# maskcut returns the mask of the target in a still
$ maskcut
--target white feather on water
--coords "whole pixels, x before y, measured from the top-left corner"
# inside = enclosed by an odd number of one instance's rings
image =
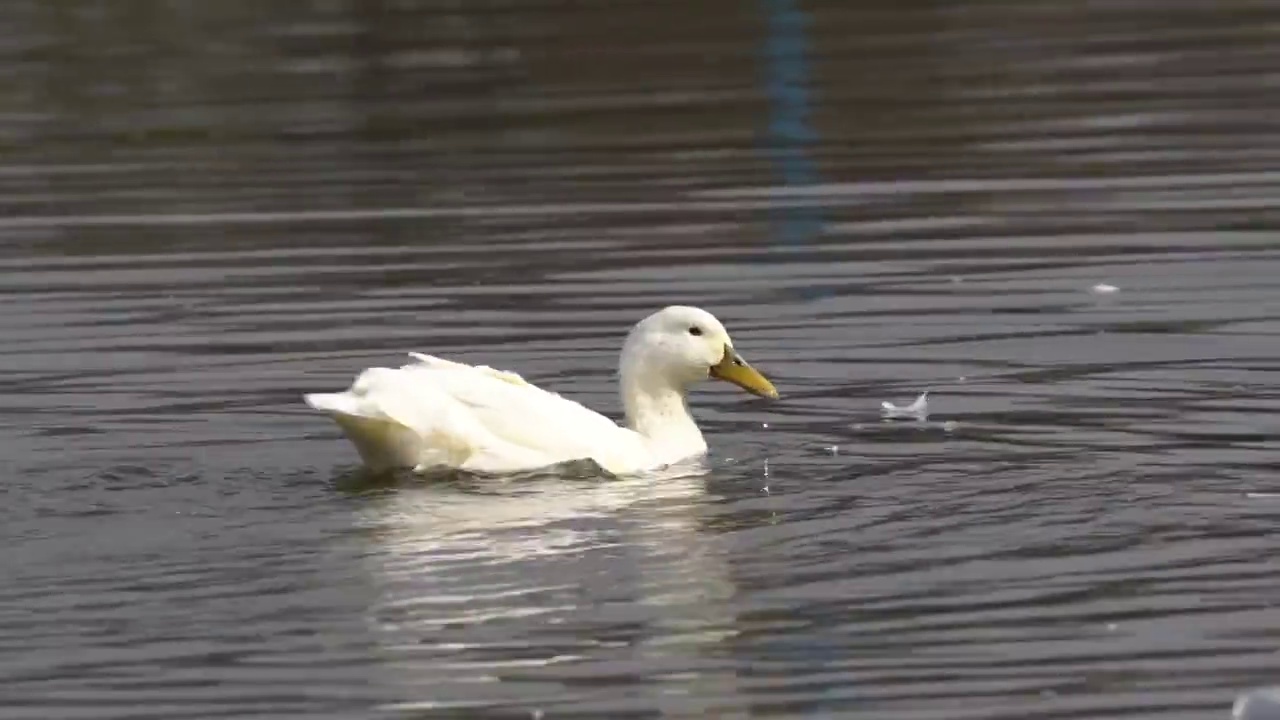
[[[896,405],[889,401],[883,401],[881,405],[882,413],[887,417],[913,417],[920,420],[927,419],[929,411],[928,404],[928,390],[920,394],[911,404],[903,406]]]

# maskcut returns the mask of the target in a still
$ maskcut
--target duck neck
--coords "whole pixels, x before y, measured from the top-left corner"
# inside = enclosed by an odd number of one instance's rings
[[[625,410],[627,427],[641,435],[654,446],[669,449],[674,452],[695,453],[705,449],[705,442],[690,413],[683,389],[634,373],[623,373],[621,386],[622,398]]]

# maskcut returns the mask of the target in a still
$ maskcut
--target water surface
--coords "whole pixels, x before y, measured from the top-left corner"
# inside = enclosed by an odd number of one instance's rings
[[[0,667],[4,718],[412,717],[525,718],[1225,718],[1238,691],[1275,682],[1280,666],[1275,477],[1280,328],[1276,11],[1267,3],[849,3],[834,1],[572,4],[526,1],[469,3],[8,3],[0,10],[6,93],[0,190],[1,482]],[[401,363],[411,349],[504,368],[617,417],[613,365],[629,324],[665,303],[695,303],[716,312],[785,396],[772,404],[721,387],[700,389],[692,402],[712,448],[709,473],[655,481],[543,478],[518,483],[365,479],[335,427],[304,408],[301,392],[342,388],[363,367]],[[930,420],[882,420],[878,404],[931,390]]]

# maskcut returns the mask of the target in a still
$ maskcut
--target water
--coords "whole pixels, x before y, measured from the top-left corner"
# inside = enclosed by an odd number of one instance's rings
[[[702,718],[1226,718],[1238,692],[1277,683],[1277,387],[1280,376],[1280,143],[1275,132],[1277,11],[1272,3],[847,3],[836,0],[685,3],[94,3],[14,2],[2,5],[5,98],[0,196],[1,337],[0,488],[0,718]],[[710,473],[660,483],[545,477],[518,484],[367,479],[333,426],[301,405],[301,392],[342,388],[360,368],[401,362],[409,349],[505,367],[616,417],[613,363],[628,325],[673,301],[712,308],[785,396],[772,404],[721,388],[700,389],[693,403],[712,448]],[[882,421],[880,401],[906,402],[929,389],[930,419]]]

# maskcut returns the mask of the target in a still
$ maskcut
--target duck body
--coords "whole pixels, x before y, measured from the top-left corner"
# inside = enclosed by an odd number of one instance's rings
[[[624,344],[618,372],[627,422],[624,426],[578,403],[531,384],[515,373],[413,353],[414,362],[395,368],[376,367],[363,370],[345,392],[306,394],[306,404],[330,416],[354,445],[365,466],[372,470],[446,468],[485,474],[518,473],[586,459],[615,475],[626,475],[664,466],[705,453],[707,446],[687,407],[687,387],[710,376],[725,379],[759,395],[777,397],[773,386],[736,354],[721,324],[710,313],[696,308],[672,305],[635,325]]]

